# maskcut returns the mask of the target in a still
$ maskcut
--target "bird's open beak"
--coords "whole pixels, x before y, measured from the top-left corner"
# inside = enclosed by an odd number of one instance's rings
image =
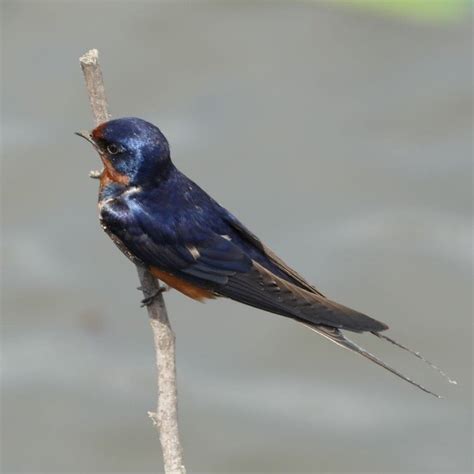
[[[97,152],[98,152],[100,156],[101,154],[100,150],[97,144],[92,137],[90,132],[88,131],[78,131],[73,133],[83,138],[93,145]],[[98,179],[101,177],[103,170],[101,171],[94,170],[89,173],[90,178]]]
[[[93,139],[90,132],[88,131],[76,131],[75,134],[85,139],[89,142],[95,147],[97,147],[97,145]]]

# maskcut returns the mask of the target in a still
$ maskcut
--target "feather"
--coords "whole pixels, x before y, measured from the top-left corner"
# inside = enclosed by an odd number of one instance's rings
[[[422,385],[414,381],[388,365],[374,355],[352,341],[345,336],[337,329],[303,323],[303,325],[340,346],[353,352],[359,354],[405,381],[425,392],[439,399],[443,397],[431,391]]]
[[[446,379],[451,384],[457,385],[457,381],[450,378],[448,374],[441,369],[423,356],[418,352],[411,349],[403,345],[391,338],[385,335],[381,334],[377,332],[371,332],[377,337],[387,341],[396,346],[408,352],[424,362]]]
[[[321,324],[357,332],[370,331],[381,331],[388,329],[386,325],[370,317],[332,301],[316,293],[305,290],[275,275],[254,260],[252,269],[245,273],[238,273],[229,277],[226,284],[216,289],[216,293],[243,303],[288,317],[306,321],[313,324]]]

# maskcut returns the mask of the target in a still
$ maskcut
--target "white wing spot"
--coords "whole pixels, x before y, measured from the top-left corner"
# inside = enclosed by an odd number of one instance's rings
[[[222,235],[221,236],[221,237],[229,241],[231,241],[231,237],[228,235],[224,234]]]
[[[139,186],[134,186],[129,188],[121,195],[126,196],[138,193],[142,191],[142,188]]]
[[[195,246],[188,246],[186,247],[196,261],[200,256],[200,254],[198,250]]]
[[[115,198],[111,197],[113,198],[107,198],[109,199],[99,201],[98,204],[99,211],[100,211],[106,206],[113,201],[114,201]]]

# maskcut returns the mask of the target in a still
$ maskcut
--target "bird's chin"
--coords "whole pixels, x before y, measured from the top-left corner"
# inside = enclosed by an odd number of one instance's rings
[[[116,170],[106,154],[102,153],[99,153],[101,159],[104,166],[104,171],[100,174],[108,179],[108,180],[118,184],[127,185],[130,183],[130,178],[126,174],[122,174],[120,171]]]

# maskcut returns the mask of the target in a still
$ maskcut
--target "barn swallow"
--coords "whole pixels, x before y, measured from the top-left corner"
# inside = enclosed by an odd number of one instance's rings
[[[410,352],[439,370],[420,355],[380,333],[389,328],[386,324],[357,311],[330,300],[282,260],[232,214],[221,206],[196,184],[177,169],[171,161],[168,141],[156,126],[139,118],[120,118],[103,123],[90,132],[76,132],[91,143],[98,152],[104,168],[100,175],[98,208],[102,227],[127,257],[137,264],[144,266],[158,279],[189,297],[201,301],[219,297],[223,297],[298,321],[320,335],[341,346],[363,356],[420,389],[435,396],[439,396],[405,376],[350,340],[343,334],[343,330],[359,333],[369,332]]]

